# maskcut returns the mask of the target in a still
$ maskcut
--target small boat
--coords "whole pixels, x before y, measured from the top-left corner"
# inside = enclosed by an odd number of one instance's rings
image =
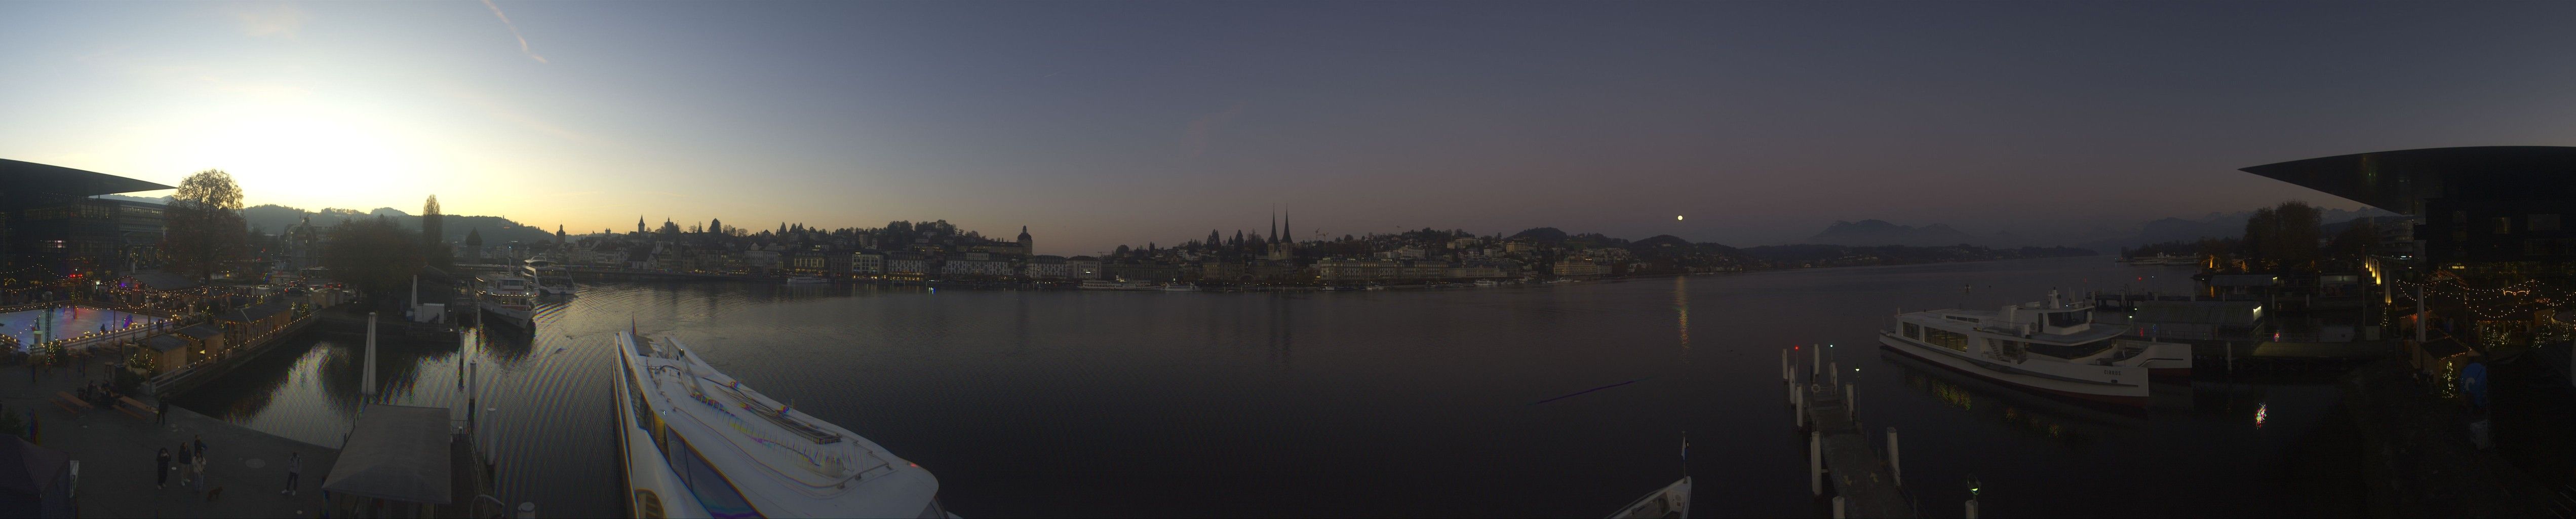
[[[672,518],[799,517],[891,517],[956,518],[937,501],[938,481],[928,470],[851,431],[798,410],[715,369],[675,338],[643,338],[627,330],[615,338],[621,369],[613,378],[623,494],[634,517]]]
[[[1643,519],[1647,518],[1668,519],[1683,519],[1689,516],[1692,481],[1688,476],[1644,496],[1608,516],[1611,519]]]
[[[1494,280],[1479,280],[1474,282],[1474,285],[1480,287],[1491,287],[1498,286],[1502,283]]]
[[[818,276],[803,275],[789,277],[785,281],[786,284],[794,285],[809,284],[827,284],[831,281]]]
[[[1202,291],[1203,289],[1196,285],[1190,284],[1173,283],[1160,286],[1160,290],[1167,292],[1191,292]]]
[[[1881,331],[1880,343],[1886,349],[1947,368],[2019,388],[2083,400],[2142,406],[2149,404],[2151,376],[2189,376],[2192,350],[2187,344],[2153,342],[2122,338],[2130,331],[2130,326],[2095,323],[2091,304],[2068,304],[2053,290],[2046,301],[2004,306],[1998,311],[1947,309],[1897,315],[1898,327]]]

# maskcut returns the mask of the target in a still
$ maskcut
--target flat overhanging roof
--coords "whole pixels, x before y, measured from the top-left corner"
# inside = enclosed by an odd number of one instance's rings
[[[2362,153],[2292,161],[2241,168],[2246,172],[2287,182],[2401,214],[2416,214],[2418,201],[2429,198],[2461,198],[2477,200],[2576,200],[2576,147],[2548,146],[2486,146],[2416,149]]]
[[[78,169],[6,159],[0,159],[0,187],[0,191],[11,192],[31,191],[73,196],[88,196],[143,191],[177,189],[172,186]]]

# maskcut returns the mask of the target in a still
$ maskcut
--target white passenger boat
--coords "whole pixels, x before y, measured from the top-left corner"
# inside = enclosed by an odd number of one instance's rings
[[[1191,284],[1173,283],[1160,286],[1161,291],[1170,292],[1187,292],[1202,291],[1201,287]]]
[[[478,278],[482,285],[476,296],[478,307],[485,312],[501,318],[500,322],[532,331],[532,312],[536,290],[535,284],[526,277],[510,274],[486,274]]]
[[[524,261],[520,274],[526,277],[539,296],[558,298],[574,295],[576,288],[567,271],[561,267],[553,266],[550,261],[542,259],[529,259]]]
[[[2079,399],[2143,406],[2149,403],[2149,386],[2152,375],[2188,375],[2191,367],[2190,345],[2123,339],[2130,326],[2094,323],[2091,304],[2067,304],[2052,290],[2047,301],[2006,306],[1997,311],[1946,309],[1897,315],[1898,328],[1882,331],[1880,341],[1885,348],[1937,365],[2017,387]]]
[[[639,337],[630,331],[616,336],[622,372],[613,378],[619,401],[617,412],[628,509],[638,518],[857,517],[954,518],[936,499],[938,482],[930,472],[851,431],[791,408],[716,370],[675,339]]]
[[[830,280],[817,276],[801,275],[799,276],[793,276],[786,279],[786,284],[796,285],[801,284],[828,284]]]
[[[1689,517],[1690,499],[1692,484],[1691,478],[1685,477],[1678,481],[1644,496],[1608,516],[1611,519],[1681,519]]]

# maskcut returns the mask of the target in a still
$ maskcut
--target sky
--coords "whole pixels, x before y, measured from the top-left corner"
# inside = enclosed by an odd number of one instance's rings
[[[2574,3],[1796,2],[1578,3],[1443,2],[500,2],[5,2],[0,10],[0,156],[173,184],[194,171],[220,167],[240,181],[250,204],[411,210],[435,193],[448,214],[503,215],[534,226],[629,230],[636,218],[768,228],[787,221],[834,228],[936,218],[999,236],[1028,225],[1042,253],[1069,255],[1267,227],[1271,208],[1286,205],[1301,239],[1431,227],[1497,234],[1541,225],[1634,238],[1663,234],[1738,245],[1796,242],[1841,219],[2035,233],[2243,210],[2296,198],[2343,209],[2357,204],[2235,170],[2245,166],[2365,151],[2470,145],[2566,145],[2576,141]]]

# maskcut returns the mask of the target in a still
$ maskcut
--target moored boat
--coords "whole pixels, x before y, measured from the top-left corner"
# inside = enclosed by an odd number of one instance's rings
[[[937,501],[938,482],[930,472],[851,431],[783,404],[712,368],[676,338],[643,338],[631,332],[619,333],[616,340],[622,370],[614,378],[622,464],[629,510],[638,518],[785,517],[956,517]]]
[[[1120,281],[1094,280],[1085,280],[1077,287],[1083,290],[1127,290],[1131,291],[1156,290],[1161,286],[1149,283]]]
[[[482,286],[476,295],[477,306],[486,313],[500,317],[500,322],[532,331],[533,307],[537,291],[534,283],[526,277],[510,274],[487,274],[477,277]]]
[[[1887,349],[1937,365],[2020,388],[2079,399],[2128,405],[2147,406],[2151,376],[2188,375],[2191,365],[2190,347],[2185,344],[2150,342],[2123,338],[2129,326],[2095,323],[2091,304],[2067,304],[2052,290],[2047,301],[2005,306],[1998,311],[1947,309],[1897,315],[1898,327],[1882,331],[1879,342]]]
[[[786,284],[794,285],[807,284],[827,284],[831,281],[818,276],[803,275],[789,277],[785,281]]]
[[[1183,292],[1202,291],[1201,287],[1192,284],[1173,283],[1160,286],[1160,290],[1167,292]]]
[[[1608,516],[1611,519],[1680,519],[1689,517],[1690,499],[1692,484],[1691,478],[1685,477],[1678,481],[1644,496]]]

